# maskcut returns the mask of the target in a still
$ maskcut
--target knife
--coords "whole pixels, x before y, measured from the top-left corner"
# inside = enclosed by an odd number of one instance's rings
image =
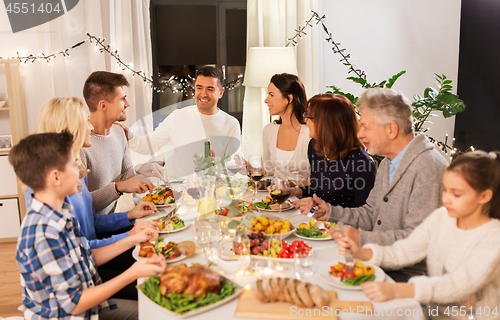
[[[346,263],[346,267],[348,272],[352,272],[354,267],[354,262],[352,254],[347,250],[346,249],[345,257]],[[341,233],[344,238],[345,236],[344,224],[342,221],[338,221],[337,226],[338,224]]]
[[[173,217],[177,210],[178,210],[178,206],[175,206],[166,216],[159,220],[159,223],[166,221],[172,217]]]

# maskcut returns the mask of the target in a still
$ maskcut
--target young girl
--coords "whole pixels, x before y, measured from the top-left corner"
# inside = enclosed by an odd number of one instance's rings
[[[347,249],[357,258],[388,269],[396,269],[416,263],[427,257],[428,276],[413,277],[406,283],[393,284],[377,282],[362,283],[363,290],[373,301],[384,301],[396,298],[414,298],[424,304],[435,303],[432,309],[438,308],[439,314],[437,318],[455,316],[461,319],[465,319],[472,314],[477,320],[495,318],[500,314],[500,245],[500,152],[475,151],[459,156],[444,173],[443,184],[442,207],[436,210],[404,240],[397,241],[391,247],[384,247],[369,243],[360,249],[351,239],[345,237],[338,240],[339,252],[344,255]]]

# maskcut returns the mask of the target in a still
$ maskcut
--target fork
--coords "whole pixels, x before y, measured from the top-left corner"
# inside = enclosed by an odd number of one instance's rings
[[[354,263],[352,254],[347,250],[346,249],[345,255],[346,265],[347,271],[352,272],[354,267]],[[337,226],[338,224],[341,233],[343,237],[345,237],[344,224],[342,221],[338,221]]]

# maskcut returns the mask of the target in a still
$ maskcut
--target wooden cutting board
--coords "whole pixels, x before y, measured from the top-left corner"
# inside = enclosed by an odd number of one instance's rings
[[[335,310],[339,309],[336,314],[341,314],[342,310],[344,315],[350,312],[367,313],[372,312],[372,303],[368,301],[343,301],[337,300],[337,295],[335,291],[326,291],[330,297],[330,302],[328,310],[317,308],[301,308],[286,302],[264,303],[257,300],[251,290],[245,290],[240,297],[237,308],[235,312],[235,317],[243,318],[264,319],[292,319],[303,318],[308,320],[317,319],[324,320],[326,316],[333,320],[339,319],[335,314]]]

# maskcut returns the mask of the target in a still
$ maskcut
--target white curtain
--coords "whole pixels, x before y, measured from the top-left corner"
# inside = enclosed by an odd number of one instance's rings
[[[295,30],[311,17],[311,10],[317,11],[321,16],[319,0],[247,0],[247,47],[284,47],[288,43],[287,39],[292,37],[296,34]],[[267,89],[246,87],[245,92],[243,115],[242,144],[245,156],[252,154],[262,154],[262,128],[270,122],[267,108],[263,101],[265,100]],[[320,68],[321,56],[321,25],[313,28],[307,27],[305,31],[308,35],[299,38],[296,52],[298,75],[305,85],[308,98],[323,91],[322,84],[322,73]]]
[[[87,39],[86,32],[98,37],[106,38],[105,44],[111,44],[111,50],[117,50],[121,60],[137,71],[144,71],[148,77],[152,74],[152,60],[150,35],[149,0],[85,0],[78,3],[74,8],[63,15],[47,23],[28,30],[12,34],[6,17],[0,17],[0,31],[7,30],[0,35],[3,45],[0,49],[0,56],[15,56],[17,51],[21,55],[38,54],[42,52],[46,54],[54,53],[72,46],[81,41]],[[102,70],[124,74],[130,83],[130,87],[125,89],[131,106],[127,110],[128,120],[124,123],[129,126],[143,117],[148,125],[152,126],[151,106],[152,102],[152,91],[149,85],[145,86],[140,77],[132,77],[132,73],[119,67],[114,59],[105,53],[100,54],[96,47],[87,43],[69,51],[70,56],[65,58],[60,56],[48,63],[41,61],[23,64],[21,69],[25,93],[25,102],[29,133],[34,133],[39,110],[45,102],[55,96],[78,97],[83,99],[82,89],[85,80],[94,71]],[[135,164],[146,161],[149,157],[139,156],[132,152],[132,158]],[[131,198],[124,202],[120,209],[130,209]]]
[[[149,77],[152,73],[152,60],[150,35],[149,0],[85,0],[78,3],[74,8],[63,15],[49,22],[28,30],[12,34],[7,17],[0,16],[0,38],[3,44],[0,49],[0,56],[15,56],[18,51],[20,55],[56,53],[86,39],[86,32],[98,37],[106,38],[105,44],[111,44],[112,51],[117,50],[122,61],[133,66],[136,71],[143,70]],[[70,57],[58,56],[48,64],[44,61],[22,64],[22,70],[29,134],[34,132],[39,111],[44,102],[55,96],[75,96],[83,99],[82,89],[85,80],[92,71],[102,70],[123,73],[132,85],[126,89],[131,106],[128,110],[127,125],[134,123],[140,118],[151,114],[151,87],[143,85],[142,79],[131,76],[131,72],[122,70],[110,56],[105,53],[99,54],[98,50],[88,42],[69,51]]]

